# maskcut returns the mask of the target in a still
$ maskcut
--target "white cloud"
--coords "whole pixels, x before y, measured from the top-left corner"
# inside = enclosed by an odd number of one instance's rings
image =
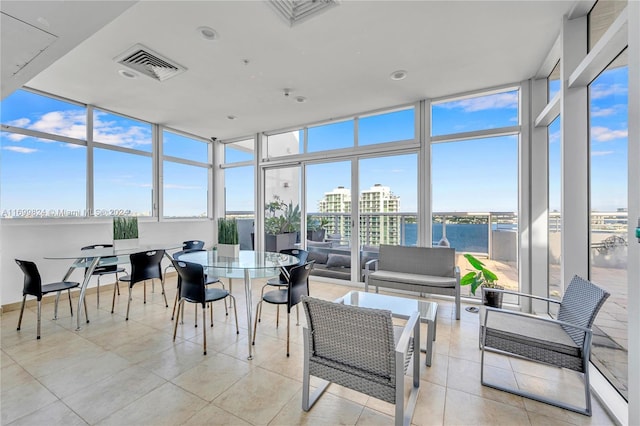
[[[590,90],[589,95],[591,99],[601,99],[609,96],[613,96],[626,95],[628,92],[628,88],[624,85],[620,84],[616,84],[600,83],[601,84],[592,85]]]
[[[31,121],[27,118],[21,118],[8,122],[7,124],[11,126],[23,128],[27,127],[30,122]]]
[[[615,108],[593,108],[589,114],[593,117],[604,117],[613,115],[617,112]]]
[[[83,140],[86,139],[86,116],[84,111],[53,111],[45,114],[37,121],[32,124],[28,128],[39,131]]]
[[[599,156],[603,156],[610,155],[614,153],[614,151],[592,151],[590,155],[594,157]]]
[[[606,142],[611,141],[617,139],[625,138],[629,135],[627,130],[615,130],[600,126],[596,126],[591,129],[591,136],[592,140],[599,142]]]
[[[39,151],[36,149],[23,147],[17,146],[4,146],[3,149],[14,152],[19,153],[25,154],[29,154]]]
[[[30,137],[22,134],[12,133],[7,136],[9,140],[16,142],[18,142],[24,139]]]
[[[551,144],[557,143],[560,141],[561,133],[559,130],[549,134],[549,143],[553,143]]]
[[[460,108],[467,112],[472,112],[492,109],[507,108],[517,108],[518,104],[518,96],[517,92],[506,92],[508,93],[503,93],[466,99],[458,101],[444,103],[439,105],[448,109]]]

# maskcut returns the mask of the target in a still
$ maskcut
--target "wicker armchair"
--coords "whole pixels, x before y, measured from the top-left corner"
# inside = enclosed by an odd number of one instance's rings
[[[557,319],[545,318],[517,312],[485,307],[480,317],[480,341],[482,350],[481,367],[481,384],[586,415],[591,416],[591,401],[589,379],[589,364],[592,336],[592,325],[598,312],[609,295],[606,291],[579,277],[574,276],[561,301],[508,291],[501,292],[560,304]],[[582,373],[584,377],[585,408],[579,407],[540,395],[487,382],[484,378],[484,359],[485,351],[489,351],[521,357],[529,360],[569,369]]]
[[[420,352],[413,350],[415,341],[418,350],[420,326],[418,311],[414,313],[403,327],[393,327],[391,311],[351,306],[308,297],[304,297],[302,301],[307,318],[308,328],[304,327],[304,365],[302,407],[304,411],[309,411],[328,386],[332,382],[393,404],[395,404],[395,425],[409,424],[415,407],[419,385],[419,362],[416,358],[413,363],[413,385],[405,410],[404,379],[405,371],[412,357]],[[309,397],[310,374],[327,381],[319,386],[313,395]]]

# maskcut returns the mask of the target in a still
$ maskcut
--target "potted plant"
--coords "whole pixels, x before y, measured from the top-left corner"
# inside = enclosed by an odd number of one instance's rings
[[[498,289],[503,289],[503,287],[497,284],[498,278],[496,274],[485,267],[485,265],[471,254],[464,254],[464,256],[470,264],[475,270],[469,272],[462,277],[460,281],[460,285],[470,285],[471,292],[474,296],[476,291],[479,287]],[[483,305],[499,308],[502,308],[502,299],[503,293],[501,292],[483,291]]]
[[[329,223],[329,219],[325,217],[318,217],[309,215],[307,221],[307,240],[314,241],[324,241],[325,234],[326,232],[326,228]]]
[[[239,257],[239,242],[237,222],[235,218],[231,219],[223,218],[218,218],[218,240],[217,251],[219,256],[230,257],[235,258]]]
[[[265,206],[265,251],[278,252],[283,249],[292,248],[295,246],[300,228],[300,219],[301,215],[299,205],[294,206],[292,202],[286,203],[281,200],[279,196],[275,195],[272,201]]]
[[[122,217],[118,216],[113,218],[113,231],[114,249],[126,249],[138,247],[138,221],[137,217]]]

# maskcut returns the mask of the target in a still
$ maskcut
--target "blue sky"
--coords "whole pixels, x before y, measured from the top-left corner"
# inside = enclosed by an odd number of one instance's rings
[[[432,186],[434,211],[517,211],[517,139],[511,136],[479,140],[433,144],[432,149]],[[86,187],[86,147],[1,132],[1,209],[49,209],[84,210]],[[591,198],[593,210],[609,211],[626,206],[627,178],[627,68],[623,67],[605,71],[590,86],[591,160]],[[123,209],[151,214],[151,125],[97,110],[94,116],[94,140],[138,150],[147,155],[133,156],[103,149],[94,150],[95,207],[99,209]],[[83,140],[86,136],[85,108],[19,90],[1,102],[1,123]],[[434,104],[432,112],[432,132],[433,136],[514,125],[518,124],[518,94],[514,91],[444,103]],[[417,155],[410,154],[360,160],[360,191],[379,183],[388,187],[400,197],[401,211],[417,211]],[[164,180],[165,214],[171,217],[206,213],[206,170],[165,161]],[[363,145],[414,138],[414,111],[410,109],[359,119],[358,144]],[[322,195],[340,185],[351,188],[351,163],[344,162],[308,165],[307,172],[309,210],[315,210]],[[309,129],[309,152],[352,146],[354,137],[353,122],[347,121]],[[228,170],[227,201],[229,210],[248,210],[253,204],[253,189],[252,167],[236,171]],[[207,162],[205,145],[173,133],[164,132],[164,154],[201,162]],[[559,179],[559,121],[550,126],[550,209],[559,209],[559,187],[554,181]],[[234,157],[240,160],[249,159],[245,154]]]

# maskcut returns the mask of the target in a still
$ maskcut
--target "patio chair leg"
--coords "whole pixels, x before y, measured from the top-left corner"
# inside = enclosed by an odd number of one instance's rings
[[[97,285],[97,307],[99,310],[100,294],[100,280],[101,276],[99,275],[98,274]]]
[[[23,315],[25,305],[26,301],[26,295],[24,295],[19,317],[18,326],[17,325],[17,330],[18,332],[21,328],[21,323]]]
[[[38,300],[37,305],[37,339],[39,340],[41,337],[41,304],[42,304],[41,300]]]
[[[86,296],[83,300],[84,304],[84,308],[85,312],[86,323],[88,323],[90,322],[88,316],[87,305]],[[78,313],[78,315],[81,315],[81,313]]]
[[[168,304],[165,291],[164,283],[164,279],[161,280],[162,295],[164,299],[165,303],[165,307],[168,308]],[[152,281],[154,281],[153,279]]]
[[[146,281],[147,280],[143,281],[143,303],[146,304]],[[152,282],[153,284],[153,279]]]
[[[112,301],[112,305],[111,314],[115,313],[114,312],[115,300],[117,286],[117,282],[116,281],[116,286],[114,286],[113,293]]]
[[[206,342],[206,304],[204,304],[202,309],[203,321],[203,328],[202,326],[203,334],[203,344],[204,350],[203,355],[206,355],[207,353]]]
[[[198,318],[197,320],[198,314],[197,309],[197,305],[194,304],[195,322],[195,326],[193,327],[197,328],[198,326],[197,322]],[[206,321],[204,325],[205,327],[206,325]]]
[[[253,336],[252,345],[255,345],[256,333],[257,329],[257,325],[258,319],[256,315],[256,319],[254,321],[254,329]],[[256,311],[260,311],[258,310],[262,308],[262,299],[258,304],[256,308]]]
[[[127,308],[126,316],[125,320],[128,320],[129,313],[130,307],[130,303],[132,299],[132,286],[129,286],[129,294]]]
[[[210,315],[211,325],[209,326],[213,327],[214,326],[213,321],[214,321],[213,312],[213,302],[210,302],[209,305],[210,311]],[[225,306],[225,310],[226,308],[226,301],[224,302]]]
[[[176,307],[178,303],[179,293],[179,289],[176,293],[175,300],[174,298],[174,303],[173,307],[171,320],[173,321],[175,317],[176,309]]]
[[[176,319],[174,326],[173,340],[175,343],[175,341],[177,330],[178,321],[176,317]],[[179,317],[183,301],[179,301],[177,305],[177,316]]]
[[[236,327],[237,334],[239,334],[238,320],[237,314],[237,310],[236,301],[235,297],[234,297],[230,295],[230,296],[233,300],[234,315],[235,319]],[[255,337],[255,334],[254,335]]]
[[[289,340],[290,334],[290,312],[288,312],[287,315],[287,335],[286,352],[286,356],[289,357],[290,355],[290,344]]]
[[[57,320],[57,316],[59,301],[61,291],[56,292],[56,296],[54,308],[54,320]]]
[[[68,289],[68,296],[70,308],[70,312],[72,317],[73,317],[73,310],[71,296],[70,289]]]

